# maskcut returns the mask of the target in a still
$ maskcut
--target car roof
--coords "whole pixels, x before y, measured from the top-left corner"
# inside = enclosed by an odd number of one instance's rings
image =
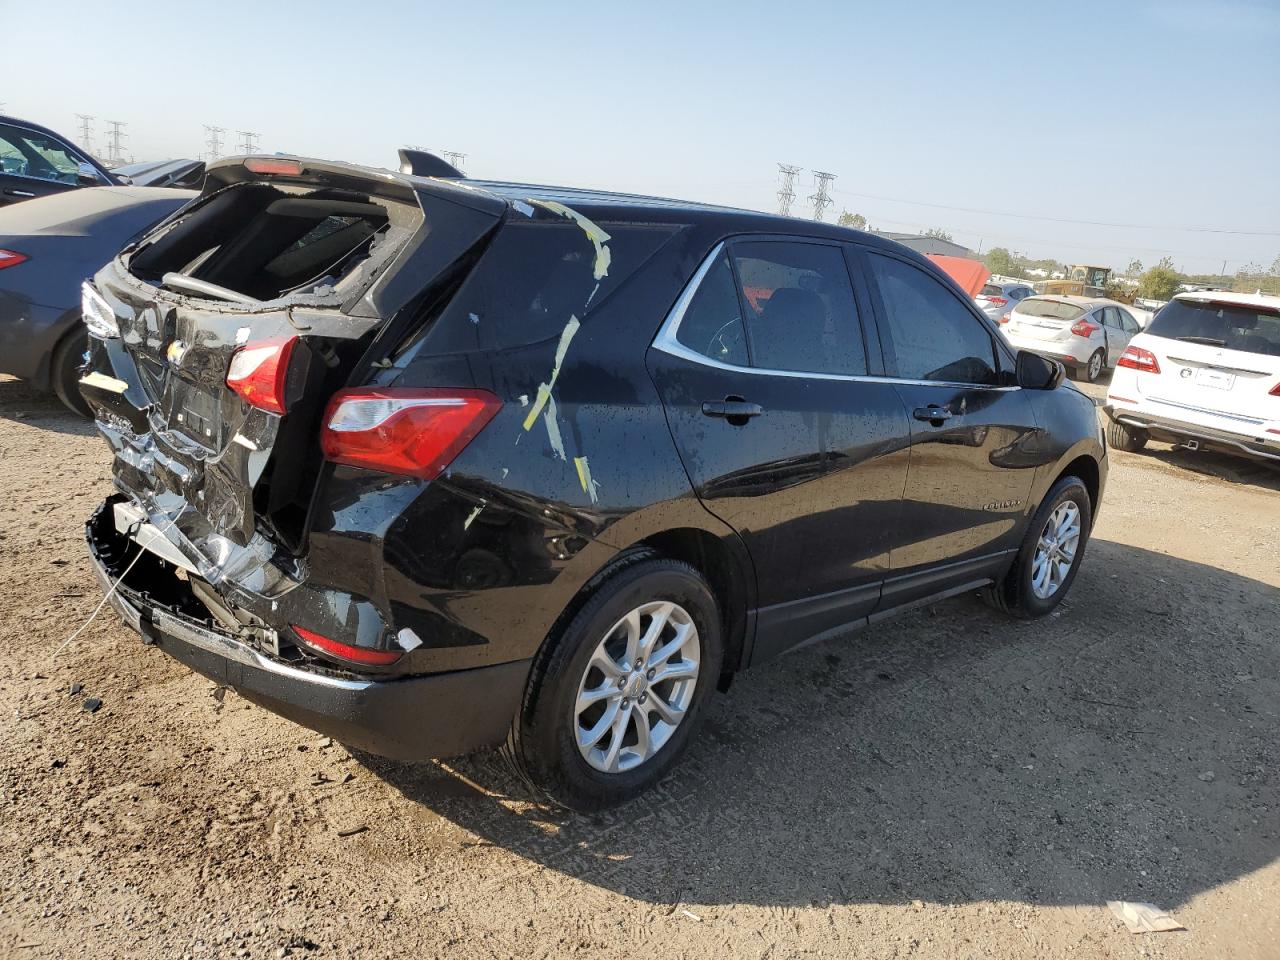
[[[1274,311],[1280,310],[1280,296],[1261,293],[1241,293],[1226,291],[1206,291],[1181,292],[1175,295],[1174,300],[1188,300],[1200,302],[1208,302],[1225,303],[1259,307]]]
[[[695,201],[593,189],[468,178],[451,182],[487,192],[511,203],[539,200],[555,201],[580,211],[590,211],[604,219],[629,219],[691,223],[714,223],[730,232],[736,229],[746,232],[790,234],[844,240],[856,240],[868,245],[903,252],[903,245],[870,233],[819,221]],[[917,255],[912,259],[925,259]]]

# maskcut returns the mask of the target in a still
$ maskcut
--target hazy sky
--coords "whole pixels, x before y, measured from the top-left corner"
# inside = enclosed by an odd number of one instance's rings
[[[101,154],[107,118],[128,122],[126,147],[139,159],[202,153],[205,123],[226,127],[229,154],[238,129],[260,132],[260,148],[388,166],[404,143],[463,152],[471,176],[592,186],[775,209],[778,161],[801,165],[796,212],[807,211],[813,168],[837,173],[830,220],[844,207],[889,230],[943,226],[971,247],[1009,246],[1035,256],[1124,267],[1134,255],[1150,265],[1167,253],[1187,272],[1234,270],[1251,260],[1268,266],[1280,253],[1280,1],[1073,3],[631,3],[428,3],[314,0],[309,3],[60,2],[52,5],[0,0],[0,99],[6,111],[75,135],[77,113],[95,114],[96,146]]]

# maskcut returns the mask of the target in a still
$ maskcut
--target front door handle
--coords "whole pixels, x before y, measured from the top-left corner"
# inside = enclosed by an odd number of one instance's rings
[[[759,416],[764,412],[761,405],[738,398],[727,398],[722,401],[703,402],[701,409],[705,416],[725,419],[734,425],[743,425],[751,418]]]
[[[17,196],[30,198],[35,196],[36,193],[17,189],[4,189],[3,194],[11,196]]]
[[[928,422],[935,426],[940,426],[946,421],[952,418],[953,414],[947,409],[935,404],[931,404],[926,407],[917,408],[912,412],[915,419]]]

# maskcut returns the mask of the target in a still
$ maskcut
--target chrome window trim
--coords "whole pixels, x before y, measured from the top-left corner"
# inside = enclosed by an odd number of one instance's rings
[[[738,366],[713,359],[686,346],[677,339],[679,326],[701,283],[717,259],[725,250],[725,243],[721,240],[703,260],[676,300],[651,344],[652,348],[674,357],[723,371],[742,374],[844,382],[954,387],[1001,392],[1020,390],[1018,385],[998,386],[946,381],[922,380],[870,375],[844,375]],[[804,242],[804,238],[796,238],[795,242]]]

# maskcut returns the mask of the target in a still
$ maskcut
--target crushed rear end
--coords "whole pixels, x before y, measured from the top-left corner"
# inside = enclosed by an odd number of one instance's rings
[[[421,642],[393,632],[369,590],[354,589],[364,570],[343,578],[311,576],[310,521],[325,462],[318,439],[327,401],[346,385],[370,382],[392,349],[455,287],[506,213],[506,201],[456,184],[337,164],[274,157],[227,161],[210,167],[202,196],[111,261],[84,288],[91,354],[80,387],[111,450],[117,491],[87,523],[87,538],[99,577],[123,617],[148,640],[210,677],[287,716],[373,752],[408,758],[456,753],[502,739],[506,724],[501,710],[480,709],[474,690],[478,673],[493,700],[515,700],[523,686],[528,664],[508,664],[419,677],[405,653]],[[385,495],[394,500],[398,483],[388,480]]]

